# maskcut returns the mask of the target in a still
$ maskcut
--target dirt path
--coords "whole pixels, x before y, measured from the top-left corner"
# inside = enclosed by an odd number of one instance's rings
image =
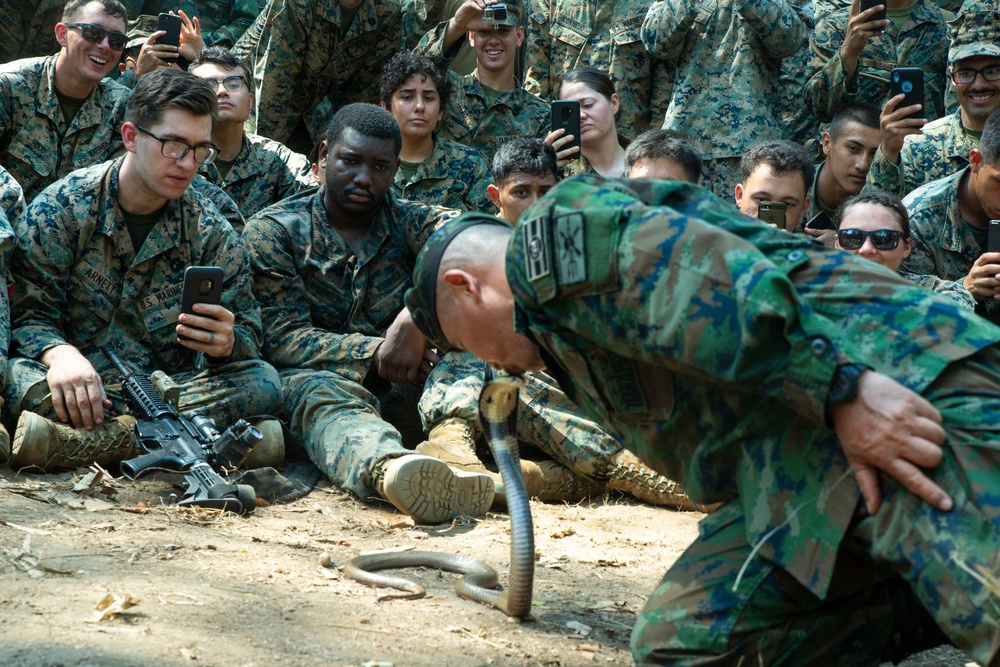
[[[506,582],[510,524],[503,513],[446,526],[418,527],[386,506],[367,506],[334,489],[320,488],[293,504],[263,508],[246,518],[158,506],[166,485],[155,482],[132,484],[117,480],[87,497],[71,490],[82,475],[20,476],[2,470],[0,480],[0,661],[5,667],[158,665],[411,667],[453,665],[556,666],[629,665],[628,639],[635,615],[663,573],[697,534],[698,514],[680,514],[611,497],[575,506],[533,504],[537,556],[534,619],[516,624],[496,610],[454,596],[454,575],[425,571],[407,571],[429,591],[423,600],[376,602],[380,592],[363,587],[318,563],[324,550],[338,567],[361,551],[402,548],[448,551],[482,558],[496,567]],[[108,596],[122,607],[132,598],[139,602],[101,621],[94,606]],[[965,665],[960,655],[946,651],[922,665]]]

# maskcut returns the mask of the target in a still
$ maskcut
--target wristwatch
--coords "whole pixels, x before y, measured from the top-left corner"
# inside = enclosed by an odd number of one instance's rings
[[[858,380],[861,374],[870,368],[862,364],[845,364],[837,367],[830,385],[826,401],[827,414],[834,408],[848,403],[854,400],[858,394]]]

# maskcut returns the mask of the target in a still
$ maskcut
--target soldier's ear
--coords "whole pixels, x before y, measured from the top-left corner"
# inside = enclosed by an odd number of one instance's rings
[[[453,296],[456,300],[461,301],[463,297],[470,298],[473,302],[477,304],[481,303],[482,297],[482,286],[477,278],[467,271],[460,269],[449,269],[442,274],[442,279],[449,288]]]
[[[487,193],[491,201],[497,208],[497,209],[502,210],[502,207],[500,201],[500,191],[495,184],[489,184],[487,188]]]
[[[980,149],[975,148],[970,150],[969,159],[971,169],[972,173],[977,174],[979,171],[983,163],[983,157]]]
[[[60,22],[56,24],[54,29],[55,37],[58,44],[62,47],[67,47],[67,42],[66,36],[68,29],[64,23]]]
[[[126,122],[122,124],[121,132],[123,143],[127,151],[135,153],[138,140],[138,131],[136,126],[130,122]]]

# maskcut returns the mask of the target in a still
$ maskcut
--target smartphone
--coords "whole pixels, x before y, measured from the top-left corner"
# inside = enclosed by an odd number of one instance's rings
[[[896,108],[919,104],[924,105],[924,74],[921,68],[907,67],[892,69],[890,75],[890,97],[894,97],[900,94],[904,94],[905,98]],[[922,109],[910,114],[907,118],[924,118],[926,112]]]
[[[784,202],[761,201],[758,207],[758,219],[766,223],[774,226],[781,230],[785,230],[785,212],[787,207]]]
[[[167,13],[160,13],[158,16],[158,30],[166,31],[166,34],[157,39],[157,43],[166,45],[179,46],[180,34],[182,23],[180,16]]]
[[[883,9],[873,15],[868,21],[886,20],[887,18],[886,0],[860,0],[860,9],[859,14],[877,5],[883,5]]]
[[[197,303],[216,305],[221,304],[224,275],[222,268],[213,266],[190,266],[185,269],[180,313],[185,314],[194,314],[193,305]]]
[[[837,229],[832,219],[826,213],[821,211],[804,224],[805,229],[817,230],[832,230]]]
[[[988,227],[988,231],[987,252],[1000,252],[1000,220],[991,220]]]
[[[551,103],[551,130],[563,129],[574,138],[572,142],[563,146],[560,150],[565,150],[572,146],[580,148],[580,103],[576,100],[556,100]],[[581,156],[578,151],[575,156]]]

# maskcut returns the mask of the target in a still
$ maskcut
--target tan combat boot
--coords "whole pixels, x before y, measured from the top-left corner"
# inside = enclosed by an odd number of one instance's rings
[[[104,465],[130,458],[136,449],[133,431],[135,420],[130,416],[120,416],[95,427],[92,432],[53,422],[34,413],[25,411],[21,413],[15,432],[11,465],[12,469],[35,468],[47,471],[88,465],[95,462]]]
[[[681,511],[698,511],[708,513],[719,507],[721,503],[705,505],[691,501],[681,485],[657,473],[644,464],[633,454],[625,449],[612,458],[613,466],[608,472],[608,487],[626,492],[638,499],[649,504],[668,507]]]
[[[604,484],[579,475],[557,462],[552,460],[532,461],[521,459],[521,470],[528,496],[544,502],[576,502],[590,496],[604,493]]]
[[[280,421],[276,419],[263,419],[254,424],[262,436],[262,440],[254,446],[240,467],[247,470],[268,467],[279,468],[284,461],[285,453],[284,433]]]
[[[428,440],[416,446],[415,450],[421,454],[442,460],[454,469],[463,471],[489,475],[495,482],[500,483],[501,479],[500,475],[487,469],[475,453],[475,441],[471,424],[465,420],[454,418],[444,420],[432,428],[428,436]]]
[[[376,490],[399,510],[413,518],[417,523],[438,524],[463,516],[483,516],[490,508],[494,500],[495,490],[493,479],[488,475],[455,470],[439,459],[417,454],[409,454],[402,457],[386,460],[374,471],[373,478]]]

